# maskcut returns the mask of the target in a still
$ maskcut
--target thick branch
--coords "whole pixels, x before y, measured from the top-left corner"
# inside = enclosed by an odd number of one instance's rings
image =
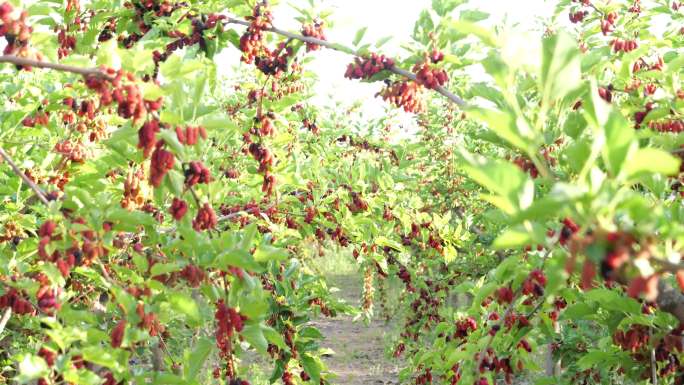
[[[3,332],[11,316],[12,312],[12,307],[8,306],[3,314],[2,318],[0,320],[0,335]]]
[[[332,43],[327,41],[290,32],[273,27],[266,29],[266,30],[283,36],[291,39],[295,39],[307,43],[315,44],[332,50],[347,53],[354,56],[362,57],[361,53],[338,44]],[[460,107],[466,107],[466,102],[462,99],[444,87],[438,86],[434,90],[439,93]],[[409,71],[393,66],[388,71],[416,82],[416,75]],[[227,23],[250,26],[250,22],[242,20],[230,18]]]
[[[660,309],[673,315],[678,319],[680,323],[684,324],[684,296],[680,290],[671,286],[662,279],[660,279],[658,283],[658,295],[656,301]]]
[[[160,343],[152,345],[151,350],[152,355],[151,359],[153,368],[154,371],[159,372],[164,371],[164,367],[165,367],[164,363],[163,354],[162,348],[160,347]]]
[[[64,72],[68,72],[82,75],[86,77],[90,76],[107,77],[107,75],[101,69],[95,68],[85,68],[68,65],[40,61],[9,55],[2,55],[0,58],[0,63],[9,63],[21,66],[28,66],[38,68],[43,68],[52,69]]]
[[[0,155],[10,166],[16,175],[20,176],[23,181],[31,188],[36,195],[45,205],[49,205],[49,202],[44,193],[37,185],[20,170],[16,164],[12,159],[5,151],[1,146],[0,148]]]

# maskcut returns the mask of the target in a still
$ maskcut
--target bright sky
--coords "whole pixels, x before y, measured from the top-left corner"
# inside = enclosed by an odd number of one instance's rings
[[[368,27],[364,37],[364,42],[375,42],[384,37],[393,36],[392,40],[382,47],[382,52],[391,56],[399,53],[399,44],[409,40],[415,22],[421,10],[431,8],[431,0],[321,0],[315,2],[319,10],[331,9],[334,26],[325,32],[329,41],[350,45],[357,30],[363,27]],[[307,66],[319,75],[319,81],[316,87],[316,104],[365,99],[372,99],[382,85],[361,83],[357,81],[349,81],[343,77],[347,64],[352,60],[347,54],[325,50],[313,53],[315,60]],[[550,16],[554,9],[544,0],[470,0],[466,6],[470,9],[476,9],[491,14],[490,19],[482,23],[501,24],[505,17],[511,23],[519,23],[528,29],[540,26],[539,18]],[[284,10],[289,8],[285,3],[281,9],[275,12],[275,26],[288,29],[298,29],[298,25],[292,20],[296,15]],[[364,111],[369,119],[384,115],[385,104],[379,99],[365,104]],[[292,3],[296,5],[301,4],[298,0]]]

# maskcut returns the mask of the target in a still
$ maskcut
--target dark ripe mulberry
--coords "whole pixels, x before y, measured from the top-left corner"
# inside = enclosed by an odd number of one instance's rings
[[[186,213],[188,209],[187,203],[183,200],[182,199],[174,198],[170,209],[170,212],[173,217],[176,221],[180,221]]]
[[[172,169],[175,163],[175,159],[173,154],[163,148],[163,142],[158,142],[155,150],[152,154],[150,165],[150,177],[149,175],[150,184],[155,187],[159,187],[168,171]]]
[[[345,77],[351,79],[369,79],[373,76],[381,71],[389,69],[394,66],[394,62],[392,59],[388,58],[383,55],[379,55],[372,52],[370,56],[365,58],[357,57],[354,62],[348,65]]]
[[[210,172],[208,168],[198,161],[193,161],[188,164],[187,170],[186,168],[185,173],[185,184],[188,186],[193,186],[199,183],[207,184],[211,182],[213,179]]]
[[[413,69],[416,75],[416,82],[421,85],[429,89],[435,89],[444,85],[448,80],[448,76],[446,72],[442,69],[432,67],[427,63],[423,63],[421,64],[417,64]]]
[[[160,130],[159,121],[155,120],[150,120],[143,125],[138,132],[138,139],[139,139],[137,147],[143,150],[144,157],[148,158],[154,149],[156,144],[157,144],[156,135]]]
[[[112,347],[117,348],[121,346],[123,340],[125,329],[127,324],[125,320],[121,320],[112,330],[111,334],[111,338],[110,342]]]
[[[197,214],[195,219],[193,221],[193,227],[196,231],[200,231],[209,230],[215,228],[218,222],[217,217],[212,207],[206,202],[200,209]]]

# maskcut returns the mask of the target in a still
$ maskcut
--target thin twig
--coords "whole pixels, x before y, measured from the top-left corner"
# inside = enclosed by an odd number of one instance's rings
[[[590,2],[588,5],[601,15],[602,17],[605,16],[605,13],[599,9],[592,3]]]
[[[192,186],[188,186],[188,191],[190,191],[197,205],[197,206],[199,210],[202,206],[201,201],[195,190],[194,190]]]
[[[53,69],[64,72],[68,72],[82,75],[85,77],[95,76],[105,78],[109,77],[103,70],[96,68],[86,68],[56,63],[46,62],[24,58],[19,57],[12,55],[2,55],[0,58],[0,63],[8,63],[21,66],[27,66],[39,68]]]
[[[49,201],[46,197],[45,193],[29,178],[21,171],[13,160],[1,146],[0,149],[0,155],[10,166],[16,175],[20,176],[23,181],[33,190],[36,195],[45,205],[49,205]]]
[[[273,27],[264,29],[267,31],[275,33],[291,39],[295,39],[304,42],[321,46],[333,50],[346,53],[358,57],[364,56],[359,52],[339,44],[332,43],[327,41],[290,32]],[[461,98],[451,92],[443,86],[439,86],[433,89],[460,107],[466,107],[467,103]],[[416,75],[409,71],[393,66],[388,69],[388,70],[393,73],[416,82],[417,78]],[[250,22],[238,19],[231,18],[226,22],[229,24],[236,24],[246,26],[251,26]]]
[[[651,378],[651,382],[653,385],[657,385],[658,383],[658,377],[657,368],[656,355],[655,348],[651,346],[650,353],[650,360]],[[649,328],[649,339],[653,339],[653,332],[651,328]]]

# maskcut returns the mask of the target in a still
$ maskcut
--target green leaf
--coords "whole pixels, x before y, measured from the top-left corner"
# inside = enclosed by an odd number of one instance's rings
[[[483,187],[495,194],[494,196],[488,196],[482,197],[498,207],[508,215],[514,215],[522,209],[525,209],[531,205],[534,195],[534,184],[527,174],[526,174],[516,166],[507,161],[489,159],[484,157],[470,154],[462,150],[463,159],[467,162],[462,167],[468,176]]]
[[[254,258],[257,262],[282,261],[287,259],[289,255],[287,249],[281,248],[265,244],[258,247],[254,254]]]
[[[81,350],[82,352],[83,360],[91,362],[98,365],[106,367],[116,372],[120,371],[123,368],[119,361],[121,357],[117,357],[114,355],[115,351],[114,349],[108,349],[98,346],[89,346]]]
[[[474,83],[470,89],[471,97],[481,97],[486,99],[496,104],[497,106],[501,107],[505,106],[505,99],[503,95],[499,90],[484,83]]]
[[[565,190],[566,185],[559,183],[557,183],[552,192],[540,199],[536,199],[531,206],[521,212],[510,220],[511,223],[519,223],[528,220],[533,220],[538,222],[549,218],[557,216],[558,212],[565,206],[569,204],[580,197],[583,192],[581,191],[569,191]]]
[[[622,356],[627,354],[613,349],[613,351],[591,350],[580,358],[577,363],[581,371],[584,370],[595,368],[599,366],[603,368],[609,368],[622,360]]]
[[[227,250],[219,254],[216,258],[214,262],[216,266],[221,269],[225,269],[230,266],[239,267],[252,272],[259,272],[263,271],[263,267],[255,261],[253,256],[247,251],[243,250],[234,249],[232,250]]]
[[[171,307],[177,311],[186,315],[188,320],[192,324],[196,326],[200,325],[201,317],[199,307],[196,301],[189,296],[185,294],[176,292],[177,293],[170,293],[168,296],[168,300],[171,305]]]
[[[168,145],[172,148],[174,153],[182,160],[185,156],[184,157],[185,151],[184,146],[180,143],[176,134],[174,130],[164,129],[158,134],[160,138]]]
[[[632,298],[623,296],[616,292],[606,289],[596,289],[589,291],[585,294],[585,298],[588,300],[597,302],[604,309],[632,314],[641,314],[641,307],[639,303]]]
[[[561,314],[561,318],[571,320],[581,320],[587,316],[596,314],[596,308],[585,303],[581,302],[568,306]]]
[[[666,151],[654,148],[641,148],[634,153],[627,161],[625,167],[625,171],[629,178],[635,178],[649,174],[661,174],[667,176],[678,175],[681,160],[675,157]]]
[[[568,115],[563,126],[563,132],[574,139],[577,139],[587,126],[587,122],[583,115],[576,111],[571,111]]]
[[[524,136],[530,138],[532,134],[528,124],[522,120],[518,120],[513,112],[509,111],[494,110],[481,108],[475,108],[468,110],[469,117],[479,120],[486,124],[495,134],[509,143],[514,147],[527,152],[529,140],[525,140]]]
[[[156,223],[155,219],[149,214],[139,211],[129,211],[125,209],[116,207],[108,211],[107,216],[107,220],[114,223],[115,228],[127,231],[136,231],[139,225],[152,226]]]
[[[261,328],[259,324],[249,324],[251,325],[246,325],[240,334],[251,345],[259,352],[262,354],[267,354],[268,343]]]
[[[432,8],[439,16],[443,17],[447,15],[452,11],[459,5],[464,3],[466,0],[432,0]]]
[[[491,47],[497,47],[497,40],[490,30],[477,24],[470,21],[459,20],[457,21],[452,21],[450,25],[452,31],[457,34],[468,35],[473,35],[481,40],[485,44]]]
[[[604,130],[606,138],[606,145],[603,153],[604,159],[609,171],[615,176],[619,175],[622,168],[623,164],[633,150],[635,150],[637,145],[634,132],[628,121],[614,109],[611,113]]]
[[[375,244],[382,247],[389,247],[397,251],[402,251],[405,249],[404,248],[400,243],[395,240],[393,240],[383,236],[382,236],[375,238]]]
[[[543,56],[540,81],[543,92],[543,99],[547,103],[553,100],[562,99],[568,94],[581,86],[582,80],[580,53],[575,39],[562,32],[560,32],[544,39],[543,44]]]
[[[477,10],[464,10],[460,12],[460,16],[461,20],[473,22],[476,22],[480,21],[485,20],[490,17],[488,13]]]
[[[493,244],[493,248],[501,250],[502,249],[515,248],[524,246],[529,245],[533,243],[533,238],[529,231],[525,230],[523,227],[519,226],[518,227],[506,229],[504,232],[497,237]]]
[[[361,41],[363,38],[367,30],[367,27],[363,27],[357,31],[354,38],[353,43],[354,46],[358,46]]]
[[[254,293],[250,293],[250,295],[242,296],[239,301],[240,313],[246,316],[250,319],[257,319],[262,317],[267,313],[269,309],[269,305],[266,299]]]
[[[301,359],[302,366],[304,370],[311,378],[312,383],[316,384],[320,382],[320,376],[321,366],[317,360],[308,354],[302,354]]]
[[[263,334],[270,344],[277,346],[281,349],[288,349],[284,339],[282,335],[274,329],[270,327],[261,325],[261,329]]]
[[[167,178],[165,178],[165,182],[168,182],[169,189],[177,196],[182,196],[184,188],[185,181],[185,177],[179,171],[175,170],[170,170],[167,174]]]
[[[393,38],[394,37],[390,35],[382,38],[377,41],[375,45],[377,48],[381,48],[383,46]]]
[[[237,246],[240,250],[248,251],[252,248],[252,244],[256,238],[256,235],[258,231],[256,223],[252,223],[244,228],[242,232],[242,237],[240,241]]]
[[[78,385],[98,385],[102,383],[102,378],[90,370],[71,368],[62,373],[64,381]]]
[[[155,263],[152,267],[150,271],[150,277],[154,277],[173,272],[181,270],[181,267],[179,263],[163,263]]]
[[[305,327],[300,330],[298,334],[300,338],[322,339],[323,335],[317,328],[313,327]]]
[[[49,278],[51,282],[60,286],[65,286],[65,280],[61,273],[57,268],[55,264],[49,263],[45,263],[40,265],[41,271]]]
[[[224,131],[229,132],[237,131],[238,127],[233,121],[223,114],[214,114],[207,116],[200,120],[200,125],[204,127],[209,130],[213,130],[215,129]]]
[[[595,80],[592,80],[589,86],[590,92],[588,92],[583,103],[582,108],[584,112],[586,120],[590,125],[596,129],[602,129],[609,119],[611,112],[611,106],[599,96],[597,86]]]
[[[162,373],[157,373],[154,377],[153,385],[185,385],[188,383],[184,379],[177,375],[166,372],[160,372]]]
[[[205,337],[198,340],[193,351],[186,350],[184,355],[185,363],[183,366],[185,379],[192,381],[196,379],[204,365],[208,357],[210,356],[214,349],[215,343]]]

